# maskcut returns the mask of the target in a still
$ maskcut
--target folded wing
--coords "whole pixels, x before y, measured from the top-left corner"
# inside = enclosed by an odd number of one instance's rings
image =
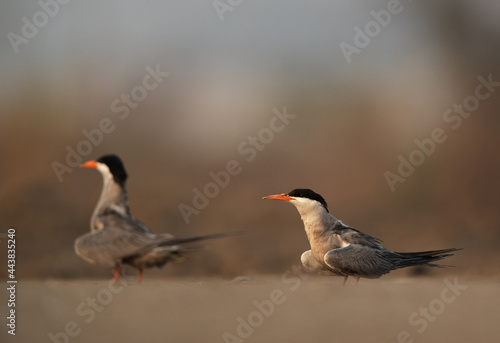
[[[345,247],[332,250],[326,253],[324,257],[325,263],[330,267],[346,275],[353,276],[361,276],[367,278],[377,278],[391,271],[394,267],[393,260],[392,262],[388,251],[386,251],[366,246],[356,244],[352,244]]]

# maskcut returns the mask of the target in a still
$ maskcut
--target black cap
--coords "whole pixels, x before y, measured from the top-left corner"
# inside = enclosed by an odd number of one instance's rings
[[[127,176],[124,166],[120,158],[116,155],[112,154],[102,156],[95,161],[105,164],[109,169],[115,181],[116,182],[121,185],[124,186]]]
[[[328,213],[328,209],[327,204],[325,200],[322,196],[315,192],[310,189],[295,189],[290,192],[286,195],[293,197],[297,197],[306,198],[320,202],[325,208]]]

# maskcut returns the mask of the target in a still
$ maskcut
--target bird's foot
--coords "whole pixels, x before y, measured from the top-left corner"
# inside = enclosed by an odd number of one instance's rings
[[[114,282],[117,282],[119,278],[120,274],[120,268],[121,267],[117,266],[115,267],[115,271],[113,279]]]

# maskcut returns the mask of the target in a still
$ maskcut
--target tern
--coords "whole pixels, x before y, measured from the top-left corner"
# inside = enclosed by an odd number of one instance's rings
[[[296,189],[288,193],[267,196],[262,199],[279,200],[289,202],[295,205],[301,216],[311,249],[302,254],[301,261],[304,267],[309,271],[324,275],[331,275],[344,276],[344,285],[349,276],[354,277],[357,285],[361,277],[375,279],[396,269],[419,265],[437,267],[444,267],[446,266],[430,263],[455,255],[449,253],[460,250],[456,248],[418,252],[394,252],[383,247],[380,239],[370,236],[344,224],[330,213],[325,199],[320,195],[309,189]]]
[[[131,215],[126,188],[127,173],[121,160],[118,156],[112,154],[103,156],[98,159],[85,162],[80,167],[96,169],[103,175],[103,188],[98,202],[92,215],[90,225],[90,232],[80,237],[75,240],[74,248],[77,255],[88,263],[115,268],[114,281],[118,280],[120,273],[120,267],[124,264],[129,265],[139,270],[139,283],[142,279],[143,268],[162,267],[169,262],[175,261],[182,257],[185,253],[192,250],[181,247],[180,244],[203,240],[230,236],[238,233],[225,233],[183,238],[175,238],[169,234],[155,234],[143,223]]]

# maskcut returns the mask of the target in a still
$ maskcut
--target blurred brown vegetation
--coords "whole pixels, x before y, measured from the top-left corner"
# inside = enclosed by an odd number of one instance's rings
[[[500,31],[471,18],[465,5],[444,6],[422,5],[421,10],[432,14],[428,29],[433,36],[425,50],[405,51],[392,66],[370,66],[370,50],[363,51],[360,64],[353,66],[341,60],[331,65],[336,75],[313,69],[307,59],[278,64],[277,71],[269,72],[269,64],[249,76],[237,69],[205,70],[194,68],[204,61],[194,61],[193,70],[176,73],[175,64],[158,58],[135,64],[122,84],[114,88],[106,84],[106,67],[113,63],[103,60],[99,66],[75,56],[68,74],[58,68],[59,81],[33,66],[11,87],[3,87],[0,117],[0,180],[0,233],[12,226],[17,229],[17,274],[19,278],[75,278],[107,276],[109,271],[86,264],[73,253],[73,240],[88,231],[90,216],[101,190],[101,176],[94,171],[76,169],[59,182],[50,164],[55,161],[64,162],[66,145],[74,148],[83,137],[81,130],[96,128],[102,116],[112,118],[117,127],[85,159],[94,159],[107,152],[121,155],[130,176],[128,186],[132,213],[157,232],[169,232],[180,237],[238,230],[246,231],[244,236],[206,242],[206,250],[188,256],[182,264],[169,265],[162,271],[146,271],[146,277],[221,275],[225,277],[263,273],[281,273],[299,261],[300,254],[309,248],[298,213],[291,205],[260,200],[263,196],[307,186],[325,196],[332,213],[345,223],[383,240],[386,247],[400,252],[459,247],[466,249],[446,262],[460,267],[431,273],[498,274],[500,237],[500,130],[500,90],[496,90],[456,131],[441,119],[444,111],[473,93],[480,74],[500,81]],[[396,173],[399,155],[408,156],[415,147],[414,139],[427,138],[435,127],[443,127],[449,138],[403,183],[398,183],[393,194],[382,175],[388,170]],[[159,64],[173,74],[133,110],[129,118],[120,122],[108,107],[112,101],[138,84],[144,74],[143,66]],[[191,205],[194,187],[201,189],[210,180],[208,172],[222,170],[228,161],[236,159],[244,170],[187,225],[178,209],[180,203]],[[250,163],[236,150],[239,144],[268,125],[274,108],[284,108],[298,116]],[[184,48],[196,50],[197,42],[186,42]],[[246,11],[241,7],[235,15]]]

